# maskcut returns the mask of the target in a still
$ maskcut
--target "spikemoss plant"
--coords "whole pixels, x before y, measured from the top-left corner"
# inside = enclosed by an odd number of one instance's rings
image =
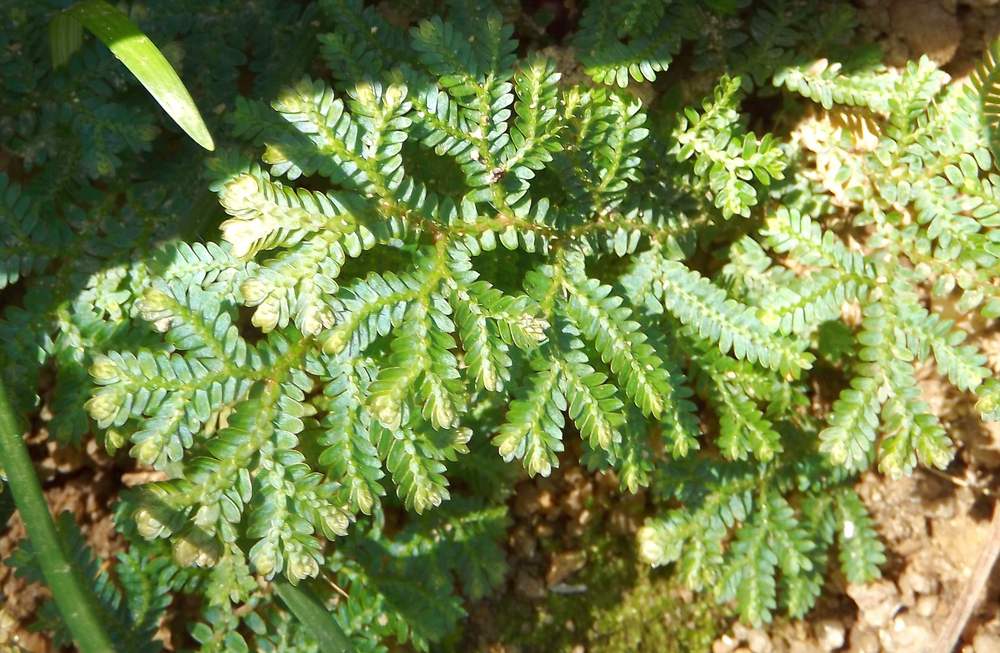
[[[359,2],[329,0],[296,16],[263,5],[261,50],[286,55],[279,65],[260,58],[218,77],[241,80],[220,104],[225,134],[202,179],[184,184],[190,163],[150,187],[135,181],[105,194],[87,178],[86,211],[61,210],[66,223],[38,221],[51,162],[27,180],[5,181],[4,246],[18,251],[0,278],[71,279],[76,288],[39,282],[0,324],[15,370],[35,370],[47,354],[57,361],[57,402],[69,437],[94,427],[112,451],[121,449],[164,477],[127,495],[118,522],[137,553],[174,559],[167,591],[198,596],[202,617],[191,633],[202,649],[316,649],[315,637],[273,599],[272,583],[306,584],[361,649],[379,650],[390,639],[424,649],[451,633],[463,615],[462,597],[481,597],[503,580],[504,502],[514,461],[530,476],[552,473],[570,438],[581,438],[583,462],[596,473],[614,474],[625,493],[647,488],[657,508],[637,537],[641,556],[758,624],[779,610],[801,617],[813,606],[834,560],[853,583],[873,578],[885,556],[852,479],[873,464],[892,476],[951,461],[953,440],[920,395],[915,369],[929,361],[958,390],[974,394],[985,417],[996,417],[1000,388],[976,343],[937,310],[939,296],[990,319],[997,317],[997,193],[992,137],[997,59],[991,54],[972,78],[954,84],[926,58],[895,71],[852,42],[855,18],[851,7],[804,0],[753,4],[739,0],[588,3],[570,37],[584,71],[558,70],[538,29],[518,43],[516,7],[458,2],[389,16]],[[147,229],[157,210],[197,216],[187,230]],[[213,7],[220,42],[240,42],[227,8]],[[27,159],[45,132],[17,141]],[[83,259],[67,260],[65,242],[82,242]],[[128,251],[116,250],[119,229],[135,236]],[[219,208],[196,197],[199,186],[213,189]],[[748,97],[776,111],[747,113]]]

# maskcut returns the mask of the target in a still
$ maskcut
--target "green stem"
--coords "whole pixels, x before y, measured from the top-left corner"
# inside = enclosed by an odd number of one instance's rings
[[[0,463],[6,473],[9,486],[40,566],[57,606],[79,649],[85,653],[103,653],[115,650],[97,615],[95,599],[75,572],[63,548],[47,505],[3,384],[0,378]]]

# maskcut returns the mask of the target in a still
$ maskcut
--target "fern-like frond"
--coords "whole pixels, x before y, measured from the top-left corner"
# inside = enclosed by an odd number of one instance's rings
[[[782,153],[769,134],[759,140],[754,134],[744,132],[739,123],[738,107],[741,84],[740,79],[726,77],[716,86],[713,98],[704,100],[701,113],[690,107],[685,109],[674,132],[676,146],[672,151],[679,162],[693,159],[693,172],[702,180],[714,203],[726,219],[736,215],[749,217],[751,208],[758,203],[757,191],[749,181],[754,180],[764,186],[784,178],[783,172],[787,164]]]
[[[0,262],[0,289],[12,284],[22,277],[43,266],[54,253],[42,243],[48,241],[55,245],[55,233],[37,234],[33,232],[45,230],[30,196],[4,174],[0,176]]]
[[[755,310],[727,297],[723,290],[680,262],[665,260],[659,253],[652,252],[639,257],[637,264],[643,266],[649,265],[655,270],[654,295],[666,310],[674,315],[684,324],[689,326],[701,337],[717,343],[721,351],[781,372],[792,377],[811,366],[812,356],[800,345],[775,334],[761,323]]]
[[[879,113],[885,114],[889,112],[889,97],[885,89],[893,86],[897,78],[896,74],[883,69],[867,70],[860,73],[841,74],[842,64],[824,59],[820,59],[809,64],[801,66],[791,66],[783,69],[774,76],[773,83],[777,86],[782,86],[819,104],[826,109],[831,109],[835,104],[866,108]]]
[[[672,394],[668,373],[653,348],[639,330],[639,324],[630,318],[630,309],[622,306],[623,300],[611,294],[612,288],[587,277],[583,268],[581,259],[569,266],[570,273],[565,276],[569,299],[565,308],[567,316],[587,339],[592,341],[603,359],[617,376],[626,395],[646,414],[655,417],[661,416],[666,408],[664,400]]]
[[[563,450],[562,433],[565,422],[563,414],[568,407],[559,367],[540,358],[548,352],[548,346],[543,346],[533,366],[534,370],[526,385],[526,392],[512,401],[505,422],[493,439],[493,443],[497,446],[500,454],[505,460],[522,459],[529,474],[547,476],[553,468],[558,466],[557,454]]]
[[[626,87],[632,79],[636,82],[655,81],[657,74],[666,71],[692,26],[683,23],[667,3],[643,0],[630,0],[611,4],[594,1],[588,2],[582,14],[575,44],[586,72],[597,83]]]

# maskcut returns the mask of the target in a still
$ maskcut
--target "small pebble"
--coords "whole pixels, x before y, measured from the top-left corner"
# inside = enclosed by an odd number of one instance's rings
[[[917,653],[923,651],[933,639],[933,634],[926,619],[914,614],[904,614],[896,617],[893,621],[891,627],[881,630],[878,635],[885,653]]]
[[[737,640],[727,634],[722,636],[713,643],[712,649],[712,653],[732,653],[738,644]]]
[[[926,595],[920,597],[917,601],[915,608],[917,614],[923,617],[930,618],[936,612],[939,601],[938,595]]]
[[[846,630],[843,624],[839,620],[829,619],[825,619],[813,624],[814,633],[820,647],[824,651],[834,651],[838,650],[844,646],[846,639]]]
[[[774,649],[769,637],[764,631],[758,629],[750,630],[747,636],[747,642],[750,649],[753,653],[771,653]]]
[[[933,594],[939,589],[939,584],[937,580],[929,577],[915,570],[911,564],[905,571],[899,581],[899,587],[904,594],[908,594],[911,592],[915,594]]]
[[[892,582],[887,580],[882,580],[862,585],[852,584],[847,587],[847,594],[852,598],[859,608],[859,614],[863,621],[876,628],[882,628],[887,627],[902,606],[898,590]]]
[[[973,641],[973,647],[974,653],[1000,653],[1000,636],[990,633],[981,633],[977,634]]]
[[[868,629],[863,624],[857,623],[851,632],[849,653],[880,653],[881,647],[877,633]]]

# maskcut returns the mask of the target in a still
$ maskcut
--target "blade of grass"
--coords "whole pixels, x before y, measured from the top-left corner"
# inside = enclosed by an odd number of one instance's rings
[[[66,64],[70,57],[82,46],[83,27],[75,18],[65,13],[58,13],[50,22],[49,29],[51,58],[53,67],[58,68]]]
[[[170,64],[151,40],[124,14],[116,8],[103,0],[84,0],[69,8],[65,15],[76,20],[103,42],[140,82],[167,113],[192,139],[207,150],[214,150],[214,142],[195,104],[183,83]],[[53,42],[53,61],[56,62],[56,46]],[[59,38],[64,37],[65,28],[60,28]]]
[[[319,645],[319,650],[332,653],[353,653],[354,649],[350,641],[332,616],[314,594],[304,587],[294,586],[284,579],[274,580],[275,591],[295,617],[312,632]]]
[[[85,653],[108,653],[115,649],[97,614],[96,599],[74,570],[63,548],[47,505],[3,384],[0,379],[0,462],[7,476],[8,484],[43,573],[57,606],[79,649]]]

